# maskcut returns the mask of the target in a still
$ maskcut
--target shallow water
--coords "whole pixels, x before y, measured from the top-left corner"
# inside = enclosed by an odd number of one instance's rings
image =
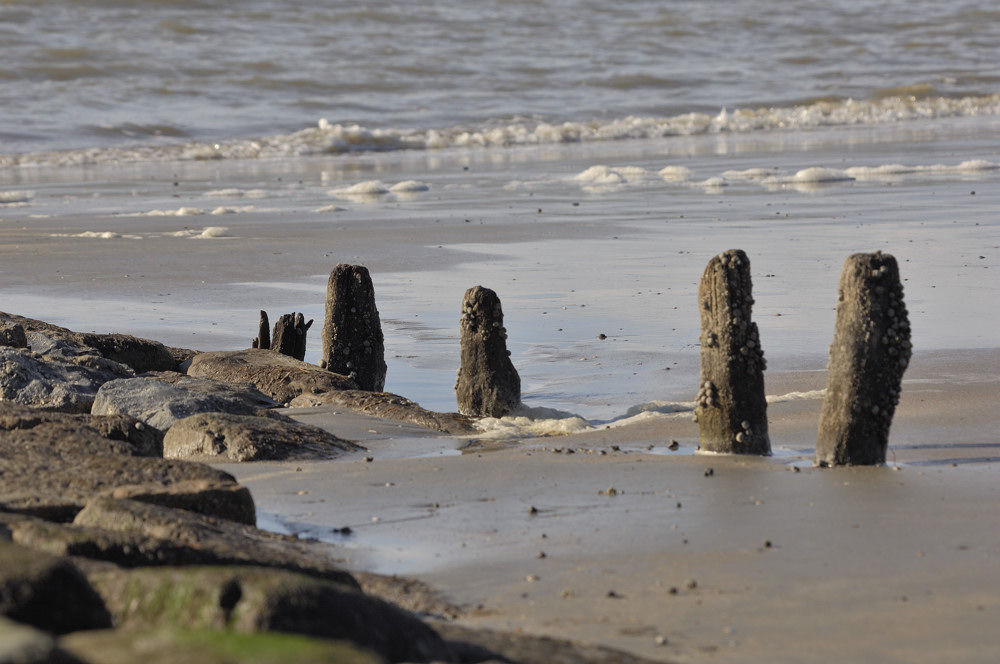
[[[610,419],[647,400],[691,400],[698,362],[697,282],[710,256],[738,246],[751,256],[756,301],[754,312],[771,369],[822,368],[832,331],[841,263],[851,252],[881,249],[900,260],[916,350],[1000,346],[995,278],[1000,240],[994,200],[1000,173],[997,120],[985,118],[907,124],[889,128],[847,127],[783,134],[608,143],[398,155],[37,170],[0,170],[0,180],[19,186],[0,209],[7,270],[0,278],[3,308],[72,327],[129,331],[177,345],[209,350],[246,347],[255,333],[258,310],[299,311],[321,322],[327,274],[338,261],[365,264],[371,269],[386,337],[387,387],[434,409],[453,409],[460,303],[463,290],[480,283],[497,291],[503,303],[509,343],[528,404],[577,412],[591,419]],[[383,182],[386,192],[360,198],[337,193],[336,182]],[[390,193],[391,184],[417,180],[426,186],[406,193]],[[307,358],[315,362],[320,348],[316,326]]]
[[[504,305],[510,345],[528,406],[568,410],[596,420],[617,419],[638,403],[691,400],[698,370],[697,282],[710,256],[738,246],[751,256],[757,303],[754,311],[771,369],[822,368],[831,337],[839,267],[850,253],[880,249],[900,259],[916,350],[999,346],[996,195],[1000,171],[1000,99],[995,51],[1000,23],[989,2],[787,2],[780,13],[764,2],[498,2],[455,4],[274,2],[208,4],[198,1],[77,3],[47,0],[0,3],[0,35],[10,56],[0,68],[0,307],[79,329],[120,330],[204,350],[246,347],[255,334],[258,312],[300,311],[321,321],[326,277],[337,262],[365,264],[372,272],[386,335],[387,387],[434,409],[453,409],[460,301],[464,290],[479,283],[497,291]],[[306,359],[318,360],[318,325]]]

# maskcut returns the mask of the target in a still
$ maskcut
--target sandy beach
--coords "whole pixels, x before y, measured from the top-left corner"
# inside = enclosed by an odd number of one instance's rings
[[[772,402],[768,409],[775,454],[769,458],[696,455],[697,427],[689,418],[655,417],[640,423],[563,437],[536,439],[491,449],[383,421],[349,418],[320,409],[297,411],[299,419],[363,441],[370,451],[334,463],[224,465],[255,493],[264,519],[276,527],[342,544],[349,569],[420,578],[465,610],[458,623],[611,645],[655,660],[684,662],[991,661],[995,655],[996,568],[999,549],[995,476],[1000,447],[992,433],[998,366],[995,352],[968,352],[915,358],[894,423],[889,465],[875,468],[817,469],[811,466],[820,398]],[[776,390],[785,394],[823,388],[822,371],[771,378]]]
[[[995,169],[962,169],[966,132],[958,126],[948,155],[928,152],[910,132],[842,153],[843,131],[799,136],[800,144],[734,141],[720,157],[718,136],[684,140],[684,158],[650,142],[479,153],[448,152],[409,158],[176,164],[1,174],[24,197],[0,210],[1,308],[79,330],[124,332],[198,350],[245,349],[256,332],[258,312],[301,312],[321,322],[326,277],[337,262],[365,264],[372,273],[386,337],[387,389],[435,410],[453,411],[460,297],[477,282],[496,289],[503,301],[512,357],[521,375],[526,406],[577,416],[572,427],[511,422],[506,434],[456,438],[325,408],[301,409],[294,416],[366,446],[368,452],[325,463],[224,465],[253,492],[262,525],[337,543],[350,570],[404,575],[424,581],[461,609],[457,623],[605,644],[663,662],[994,661],[996,642],[998,535],[996,400],[1000,367],[996,284]],[[840,267],[849,253],[878,248],[899,258],[916,346],[892,429],[887,467],[822,470],[811,467]],[[766,381],[773,456],[764,459],[695,455],[698,433],[689,410],[698,386],[696,283],[709,257],[733,246],[745,249],[753,263],[757,320],[769,365]],[[901,161],[948,166],[880,179],[762,185],[731,174],[765,166],[788,177],[835,160],[841,166],[875,166]],[[426,191],[355,198],[330,193],[336,181],[404,182],[420,178]],[[598,189],[578,176],[601,164],[634,180]],[[650,175],[681,159],[691,173],[681,184]],[[306,360],[317,361],[319,336],[311,337]],[[726,187],[704,183],[729,172]],[[559,429],[573,435],[537,437]]]

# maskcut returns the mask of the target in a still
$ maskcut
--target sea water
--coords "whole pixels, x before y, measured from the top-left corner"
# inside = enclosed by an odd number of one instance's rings
[[[852,251],[885,250],[900,259],[917,349],[996,348],[1000,342],[996,272],[1000,232],[995,212],[1000,172],[999,9],[989,2],[640,2],[366,2],[75,2],[44,0],[0,3],[0,239],[11,264],[31,251],[63,269],[0,271],[0,308],[81,329],[130,332],[204,350],[246,347],[259,311],[301,311],[321,321],[326,275],[337,262],[362,263],[371,268],[386,335],[388,387],[434,409],[452,409],[461,293],[480,282],[499,293],[527,404],[609,421],[645,402],[690,400],[696,390],[698,351],[697,281],[711,255],[742,247],[753,261],[755,314],[772,369],[820,368],[831,337],[839,267]],[[287,269],[261,270],[278,256]],[[360,242],[367,231],[385,244]],[[317,333],[307,359],[318,359]]]

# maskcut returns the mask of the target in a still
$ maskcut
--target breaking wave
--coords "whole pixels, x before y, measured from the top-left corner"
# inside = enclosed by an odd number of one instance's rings
[[[928,119],[1000,115],[1000,93],[977,97],[951,98],[882,97],[868,100],[821,101],[792,107],[725,109],[716,114],[691,113],[662,117],[627,117],[604,121],[550,123],[537,121],[491,122],[479,127],[459,126],[437,129],[413,128],[376,128],[353,124],[334,124],[323,118],[314,126],[293,133],[253,139],[239,139],[222,142],[193,142],[0,155],[0,167],[29,167],[172,161],[275,158],[353,153],[456,148],[488,149],[516,146],[623,140],[636,140],[707,134],[743,134],[766,131],[790,131],[821,127],[888,124]]]

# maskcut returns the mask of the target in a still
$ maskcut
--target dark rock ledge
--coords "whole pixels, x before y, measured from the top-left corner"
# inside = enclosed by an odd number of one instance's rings
[[[123,335],[83,334],[0,311],[0,661],[79,664],[183,661],[198,664],[229,662],[374,664],[388,662],[641,664],[646,661],[621,652],[548,639],[470,629],[454,623],[465,613],[417,581],[343,571],[333,545],[257,530],[252,496],[231,476],[202,463],[167,456],[223,460],[328,458],[358,448],[353,443],[281,416],[279,405],[325,403],[459,434],[472,430],[472,418],[428,411],[397,395],[357,390],[350,379],[268,351],[201,354]]]

